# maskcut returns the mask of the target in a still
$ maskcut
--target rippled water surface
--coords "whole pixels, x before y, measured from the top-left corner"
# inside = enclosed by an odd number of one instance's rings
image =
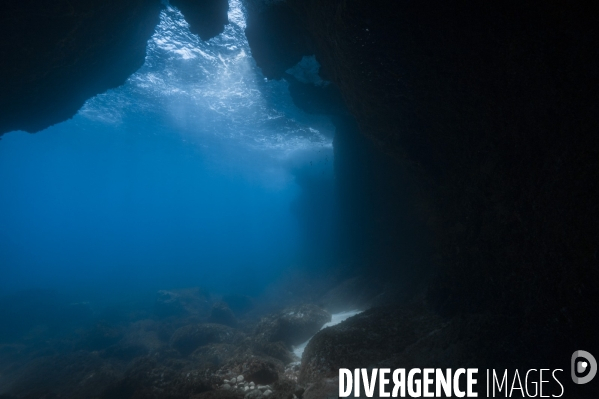
[[[187,23],[179,11],[170,7],[163,11],[156,32],[148,44],[148,53],[145,65],[129,79],[125,87],[99,96],[89,101],[80,113],[84,118],[114,124],[122,123],[129,113],[154,114],[165,123],[172,123],[185,138],[202,145],[225,142],[229,145],[241,146],[248,150],[266,151],[267,156],[282,158],[301,150],[331,148],[333,128],[327,118],[314,117],[298,110],[293,104],[285,81],[267,81],[256,66],[244,33],[245,19],[240,1],[232,0],[229,15],[230,24],[226,26],[224,33],[206,42],[189,32]]]

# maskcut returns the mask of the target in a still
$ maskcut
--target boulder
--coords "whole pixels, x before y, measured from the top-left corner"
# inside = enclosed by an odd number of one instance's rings
[[[268,396],[271,398],[278,399],[284,399],[293,398],[294,394],[298,399],[303,395],[303,390],[298,386],[296,382],[287,378],[283,377],[276,382],[272,384],[272,395]],[[297,394],[301,394],[298,396]]]
[[[185,326],[177,329],[171,338],[171,346],[179,351],[182,355],[189,355],[197,348],[208,344],[229,343],[239,342],[242,335],[229,327],[217,324],[207,323],[202,324],[194,324]]]
[[[244,364],[245,373],[245,379],[250,382],[261,385],[274,383],[279,380],[279,376],[283,371],[282,365],[276,362],[261,358],[255,357]]]
[[[253,339],[251,349],[256,353],[261,355],[265,355],[276,359],[281,361],[285,364],[288,364],[297,360],[299,360],[295,356],[288,348],[284,343],[280,341],[276,342],[269,342],[259,337],[257,339]]]
[[[232,327],[237,327],[238,323],[236,318],[233,312],[226,303],[222,302],[217,302],[212,306],[211,314],[209,320],[212,323],[220,324]]]
[[[266,356],[258,355],[248,352],[243,353],[239,352],[237,356],[233,356],[226,364],[219,369],[218,374],[225,375],[231,378],[222,382],[228,383],[232,386],[241,385],[253,386],[259,388],[264,385],[274,383],[284,376],[285,369],[284,364],[280,361]],[[243,382],[238,381],[239,376],[243,376]]]
[[[244,399],[261,399],[264,397],[261,391],[257,390],[252,390],[245,395]]]
[[[216,390],[202,393],[194,395],[189,399],[244,399],[244,394],[240,392],[236,391],[222,390]]]
[[[333,313],[350,310],[359,309],[365,309],[370,307],[378,296],[383,292],[383,288],[375,281],[370,281],[363,278],[355,277],[344,281],[329,290],[320,300],[324,308]]]
[[[311,304],[288,308],[277,314],[262,319],[256,328],[256,334],[258,338],[268,342],[274,342],[281,341],[289,346],[296,345],[304,342],[318,332],[323,325],[331,320],[331,314],[319,307]]]
[[[434,336],[438,340],[443,334],[447,324],[439,317],[422,307],[413,305],[409,307],[384,307],[374,308],[357,315],[335,326],[326,328],[314,336],[304,351],[299,378],[302,382],[313,383],[325,378],[337,377],[339,368],[391,367],[400,364],[396,367],[408,367],[405,362],[408,357],[409,348],[427,337]],[[419,360],[425,362],[419,364],[433,364],[437,367],[443,366],[437,357],[433,363],[429,362],[433,355],[445,349],[437,347],[426,351],[428,358]],[[457,353],[452,352],[452,356],[459,357]]]
[[[235,345],[224,343],[212,343],[210,344],[198,347],[190,356],[197,364],[216,367],[220,367],[224,364],[232,361],[238,357],[243,352],[243,348],[240,348],[239,345]]]
[[[315,399],[334,398],[338,398],[339,388],[339,381],[338,377],[336,378],[329,378],[321,380],[316,383],[312,385],[303,393],[302,398],[305,399]]]

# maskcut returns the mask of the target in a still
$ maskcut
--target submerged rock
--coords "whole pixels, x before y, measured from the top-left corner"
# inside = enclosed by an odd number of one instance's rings
[[[375,308],[357,315],[335,326],[324,329],[314,336],[304,351],[300,372],[300,382],[315,382],[325,378],[332,378],[338,376],[338,368],[342,368],[391,367],[401,359],[402,367],[407,367],[405,363],[409,357],[409,348],[427,337],[440,334],[447,325],[443,320],[420,306],[412,306],[408,308],[386,307]],[[428,358],[420,360],[425,364],[438,364],[440,368],[442,359],[429,349],[424,352]],[[434,363],[430,362],[432,357],[436,357]],[[435,348],[436,351],[442,351],[446,349]]]
[[[243,390],[247,387],[247,391],[276,382],[284,375],[284,364],[278,360],[263,356],[254,354],[250,351],[244,352],[240,351],[237,355],[230,358],[223,366],[218,369],[219,375],[240,375],[243,380],[239,380],[239,377],[235,377],[229,380],[222,380],[223,382],[228,381],[229,386]]]
[[[257,390],[252,390],[254,391],[251,391],[245,395],[244,399],[258,399],[263,398],[262,392]]]
[[[255,357],[244,364],[244,371],[245,377],[249,382],[253,382],[258,385],[259,389],[261,384],[269,384],[278,381],[280,374],[283,374],[283,365],[274,361],[267,359]]]
[[[322,297],[320,301],[323,305],[323,307],[332,313],[356,309],[365,309],[371,307],[378,297],[383,291],[383,287],[373,281],[369,281],[362,278],[352,278],[342,282],[330,290]]]
[[[104,399],[125,398],[162,399],[171,398],[188,398],[193,395],[212,390],[212,387],[216,382],[212,374],[187,360],[177,359],[159,359],[149,356],[135,360],[122,379],[105,390],[100,397]]]
[[[236,391],[218,390],[214,390],[216,391],[211,391],[194,395],[189,398],[191,399],[240,399],[244,398],[244,394]]]
[[[254,337],[252,344],[252,350],[257,353],[271,357],[279,360],[286,364],[290,363],[297,360],[297,359],[284,343],[280,341],[276,342],[269,342],[262,338],[264,337]]]
[[[302,399],[315,399],[334,398],[338,398],[339,389],[338,378],[328,378],[320,381],[312,385],[305,392],[302,392]]]
[[[185,326],[177,329],[171,338],[171,343],[172,347],[178,350],[182,355],[190,355],[197,347],[215,343],[233,343],[240,340],[242,334],[229,327],[217,324],[206,323],[204,324],[194,324]]]
[[[244,349],[237,345],[225,343],[214,343],[198,347],[190,356],[194,361],[201,365],[219,367],[234,360],[244,353]],[[234,379],[229,380],[224,380],[225,383],[235,383]]]
[[[256,328],[256,335],[268,342],[275,342],[280,341],[289,346],[296,345],[306,341],[316,333],[323,325],[331,320],[331,314],[325,310],[315,305],[308,304],[295,307],[288,308],[276,315],[263,318]]]
[[[234,314],[227,304],[223,302],[217,302],[212,306],[211,313],[209,320],[212,323],[220,324],[232,327],[237,327],[238,323],[236,318]]]

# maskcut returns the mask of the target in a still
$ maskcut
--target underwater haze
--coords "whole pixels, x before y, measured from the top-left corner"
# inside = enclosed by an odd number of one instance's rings
[[[300,182],[317,181],[333,187],[332,141],[334,128],[328,118],[306,114],[294,106],[285,81],[267,81],[253,62],[244,32],[244,11],[239,0],[232,0],[229,13],[230,23],[221,35],[206,42],[191,34],[180,12],[171,6],[162,11],[160,23],[148,45],[145,65],[122,86],[89,100],[74,118],[33,135],[13,131],[0,140],[0,289],[3,294],[41,288],[76,294],[82,298],[119,296],[132,291],[151,292],[161,289],[201,286],[220,293],[257,294],[290,268],[309,262],[307,254],[325,256],[314,243],[330,237],[334,201],[332,189],[321,193],[319,209],[306,220],[305,196]],[[290,72],[319,84],[317,61],[307,57]]]

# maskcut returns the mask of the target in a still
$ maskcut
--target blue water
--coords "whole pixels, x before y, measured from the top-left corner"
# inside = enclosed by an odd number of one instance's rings
[[[310,234],[296,209],[303,195],[298,179],[332,182],[332,123],[326,118],[306,114],[293,105],[285,81],[266,81],[253,61],[244,33],[244,12],[238,0],[231,1],[230,22],[223,34],[205,43],[191,33],[179,11],[169,7],[162,12],[161,21],[148,45],[145,65],[122,86],[90,99],[74,118],[33,135],[15,131],[0,139],[0,293],[36,288],[75,292],[79,295],[116,296],[133,291],[200,286],[219,292],[259,293],[285,271],[304,263]],[[330,223],[323,209],[313,225]],[[314,63],[307,59],[302,63],[313,69]]]

